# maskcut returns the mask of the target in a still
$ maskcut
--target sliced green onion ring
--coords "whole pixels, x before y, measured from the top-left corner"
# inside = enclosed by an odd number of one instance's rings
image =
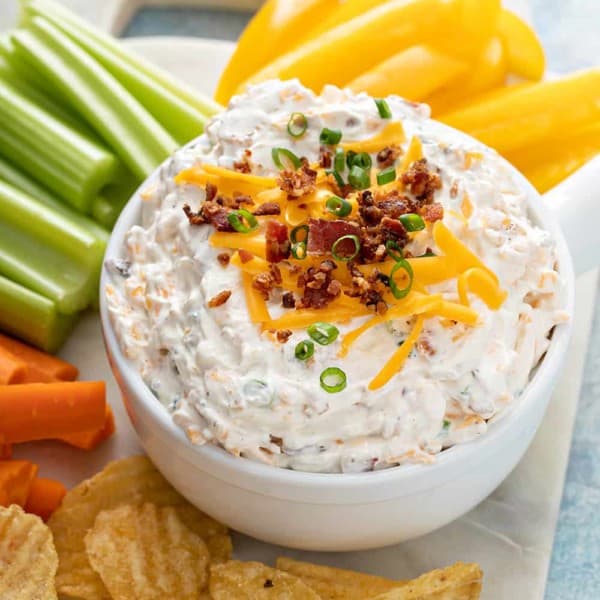
[[[379,115],[383,119],[389,119],[392,117],[392,113],[386,100],[384,99],[375,99],[374,101],[377,107]]]
[[[257,218],[250,212],[244,209],[237,209],[239,210],[234,210],[228,214],[228,222],[237,232],[246,234],[256,230],[259,226]]]
[[[309,227],[306,223],[295,227],[291,230],[290,235],[290,241],[294,244],[301,242],[307,242],[309,231]],[[299,232],[304,232],[303,236],[300,240],[298,236]]]
[[[301,167],[301,161],[291,150],[280,147],[274,147],[271,152],[273,161],[279,170],[289,169],[291,167],[296,170]]]
[[[412,287],[414,276],[413,270],[409,262],[405,259],[401,259],[393,266],[389,276],[389,285],[393,295],[396,299],[400,299],[406,297],[410,291]],[[398,270],[404,271],[408,276],[409,281],[405,287],[399,288],[395,281],[394,276]]]
[[[327,211],[338,217],[345,217],[349,215],[352,211],[352,205],[346,200],[337,196],[333,196],[328,199],[326,203],[326,207]]]
[[[305,361],[312,357],[314,353],[314,345],[313,341],[309,340],[303,340],[296,345],[294,353],[296,358],[302,361]]]
[[[305,241],[293,243],[291,247],[291,253],[294,258],[298,260],[302,260],[306,258],[307,252],[307,245]]]
[[[338,147],[335,152],[334,163],[334,170],[340,173],[344,171],[346,166],[345,159],[345,153],[343,149]]]
[[[334,169],[327,169],[325,174],[331,175],[333,176],[339,188],[343,188],[345,184],[339,172]]]
[[[357,153],[356,152],[352,150],[348,150],[346,154],[346,164],[349,170],[350,169],[352,168],[354,159]]]
[[[339,330],[334,326],[325,322],[316,322],[307,327],[307,332],[310,338],[321,345],[329,345],[338,338]]]
[[[372,160],[370,155],[366,152],[362,152],[355,155],[352,159],[352,166],[357,166],[361,167],[365,169],[370,169],[372,166]]]
[[[349,262],[357,256],[360,250],[361,246],[359,239],[357,235],[344,235],[336,240],[332,246],[331,249],[332,254],[335,259],[345,262]],[[354,250],[352,254],[347,256],[339,255],[337,252],[338,245],[346,240],[351,240],[354,244]]]
[[[403,255],[403,251],[402,247],[398,245],[398,243],[394,240],[388,240],[385,245],[387,253],[394,261],[398,261],[403,260],[404,256]],[[399,251],[397,252],[394,251]]]
[[[327,128],[323,128],[320,134],[320,143],[326,145],[335,145],[340,142],[342,138],[342,134],[341,130]]]
[[[351,186],[356,189],[361,190],[368,188],[370,185],[370,174],[368,170],[361,167],[357,165],[353,165],[351,169],[348,178],[348,180]]]
[[[320,378],[320,383],[322,388],[329,393],[336,393],[341,391],[347,386],[347,377],[344,371],[337,367],[329,367],[322,371]]]
[[[396,170],[394,166],[389,167],[384,169],[377,173],[377,185],[384,185],[391,182],[395,180],[397,175]]]
[[[290,136],[297,138],[301,137],[305,132],[308,126],[307,117],[303,113],[299,112],[295,112],[291,114],[291,115],[287,125],[287,130]]]
[[[425,229],[425,223],[421,216],[415,213],[408,213],[403,215],[398,218],[402,224],[408,232],[414,232],[419,231]]]

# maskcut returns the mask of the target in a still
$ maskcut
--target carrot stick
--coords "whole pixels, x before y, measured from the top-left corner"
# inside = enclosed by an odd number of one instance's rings
[[[60,437],[60,440],[65,442],[75,447],[85,450],[93,450],[102,442],[111,436],[115,431],[115,420],[110,405],[106,403],[106,412],[104,424],[100,429]]]
[[[17,504],[23,507],[26,502],[32,482],[37,474],[38,468],[36,464],[23,460],[5,460],[0,462],[0,505],[5,506],[12,504]]]
[[[0,444],[0,459],[6,459],[11,458],[12,454],[12,446],[9,444]]]
[[[37,515],[46,521],[51,515],[60,505],[67,490],[63,484],[55,480],[43,478],[35,478],[30,486],[29,495],[25,504],[25,511]]]
[[[38,371],[44,373],[48,378],[70,381],[74,380],[78,375],[78,369],[73,365],[56,357],[33,348],[25,344],[7,336],[0,334],[0,347],[24,361],[29,367],[34,372]]]
[[[38,383],[4,386],[0,386],[0,443],[15,443],[45,439],[55,439],[63,436],[102,428],[105,422],[106,406],[104,382],[58,382],[56,383]]]
[[[19,383],[23,381],[27,373],[27,365],[24,361],[14,354],[5,349],[0,346],[0,385],[3,385]]]

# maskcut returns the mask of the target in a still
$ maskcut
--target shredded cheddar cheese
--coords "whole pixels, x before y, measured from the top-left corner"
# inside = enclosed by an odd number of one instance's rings
[[[252,275],[248,273],[243,273],[242,276],[243,286],[250,318],[253,323],[264,323],[270,321],[271,318],[265,301],[261,293],[252,286]]]
[[[473,267],[462,273],[458,278],[457,285],[459,297],[462,304],[466,306],[470,306],[468,292],[471,291],[482,299],[490,309],[497,310],[503,303],[507,296],[507,292],[501,289],[496,281],[491,277],[489,272],[477,267]]]
[[[409,146],[406,152],[403,156],[399,167],[397,171],[400,175],[406,172],[413,161],[419,160],[423,158],[422,145],[420,139],[416,136],[412,136]]]
[[[223,248],[227,248],[235,250],[242,249],[262,258],[265,258],[266,252],[266,244],[264,236],[259,234],[253,235],[249,235],[237,233],[221,232],[217,231],[210,236],[208,240],[212,247]]]
[[[342,146],[345,151],[363,152],[372,153],[381,150],[387,146],[398,145],[404,142],[406,137],[401,121],[392,121],[383,128],[379,133],[372,137],[364,140],[343,143]]]

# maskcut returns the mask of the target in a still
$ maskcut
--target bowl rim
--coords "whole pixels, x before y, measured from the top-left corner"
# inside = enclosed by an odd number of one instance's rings
[[[392,482],[401,485],[416,477],[426,476],[429,481],[443,481],[455,469],[491,451],[524,415],[536,398],[544,398],[545,385],[548,379],[552,380],[560,370],[568,347],[572,331],[574,304],[574,286],[575,278],[572,261],[564,236],[556,219],[532,184],[509,162],[498,155],[504,166],[525,193],[529,212],[536,223],[551,234],[556,244],[558,269],[564,281],[561,292],[564,308],[571,318],[565,323],[555,326],[548,349],[536,367],[525,389],[513,404],[505,410],[497,420],[493,420],[485,433],[471,441],[455,445],[435,455],[435,462],[428,464],[405,464],[374,471],[355,473],[323,473],[287,469],[230,454],[224,448],[212,444],[196,445],[191,442],[143,381],[134,364],[124,356],[112,324],[104,291],[110,277],[105,266],[107,260],[121,256],[124,237],[129,228],[138,222],[142,203],[140,193],[160,177],[162,170],[169,164],[171,157],[165,160],[136,190],[122,211],[109,239],[104,258],[100,284],[100,316],[106,350],[113,366],[129,390],[133,392],[153,421],[171,441],[187,451],[188,456],[194,455],[209,461],[225,473],[243,473],[255,480],[280,486],[308,487],[325,490],[334,487],[348,489],[360,487],[386,485]],[[497,153],[469,135],[458,131],[464,141],[474,147]],[[436,121],[436,127],[452,131],[455,138],[457,130]],[[183,147],[188,148],[197,142],[197,137]]]

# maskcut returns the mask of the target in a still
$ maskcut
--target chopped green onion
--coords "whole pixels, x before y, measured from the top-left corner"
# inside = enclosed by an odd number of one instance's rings
[[[326,145],[336,145],[341,141],[342,137],[342,131],[335,129],[323,128],[320,134],[320,143]]]
[[[361,190],[368,188],[370,185],[370,175],[368,170],[360,167],[355,164],[351,169],[348,178],[349,183],[353,188]]]
[[[343,188],[345,184],[339,172],[333,169],[327,169],[325,174],[331,175],[333,176],[335,180],[338,187]]]
[[[360,250],[361,245],[358,236],[354,235],[346,235],[337,239],[332,246],[331,249],[332,254],[335,259],[345,262],[349,262],[357,256]],[[354,250],[352,254],[346,256],[338,254],[337,251],[338,245],[346,240],[351,240],[354,244]]]
[[[370,169],[372,165],[372,160],[370,155],[365,152],[361,152],[352,157],[351,166],[357,166],[361,167],[365,169]]]
[[[234,210],[228,214],[228,223],[238,232],[246,234],[251,232],[258,228],[259,224],[257,218],[250,212],[244,209],[237,209],[239,210]]]
[[[409,262],[405,259],[401,259],[394,265],[390,273],[389,280],[389,286],[395,298],[400,299],[406,297],[410,291],[412,286],[414,275],[413,270]],[[394,276],[398,270],[404,271],[408,276],[409,281],[405,287],[399,288],[394,280]]]
[[[345,169],[345,153],[343,149],[338,147],[335,152],[334,165],[334,170],[341,174]]]
[[[314,343],[310,340],[303,340],[296,345],[295,350],[295,357],[300,360],[305,361],[312,357],[314,353]]]
[[[308,126],[308,122],[306,116],[302,113],[296,112],[291,115],[287,125],[287,130],[290,136],[297,138],[302,136],[305,132]]]
[[[294,244],[301,242],[306,242],[308,238],[309,230],[309,226],[305,224],[294,227],[290,233],[290,241]],[[298,239],[298,235],[301,231],[305,233],[302,239]]]
[[[377,175],[377,185],[383,185],[391,182],[396,179],[396,170],[394,166],[392,166],[387,168],[380,171]]]
[[[321,345],[329,345],[338,338],[339,330],[334,326],[325,322],[315,322],[308,327],[307,330],[308,335],[316,342]]]
[[[408,232],[414,232],[419,231],[425,229],[425,225],[424,221],[421,216],[415,213],[409,213],[400,216],[399,219],[402,224]]]
[[[388,240],[385,245],[387,253],[393,260],[398,261],[403,260],[403,251],[402,247],[398,245],[398,243],[394,240]],[[394,252],[397,250],[399,253]]]
[[[346,154],[346,164],[349,170],[350,169],[351,169],[354,163],[353,164],[354,159],[357,154],[356,152],[352,150],[348,150]]]
[[[445,419],[443,421],[443,429],[447,431],[450,427],[451,424],[449,420]]]
[[[293,152],[288,149],[279,147],[272,148],[272,159],[277,168],[281,170],[292,168],[295,170],[301,167],[301,161]]]
[[[320,383],[322,388],[329,393],[336,393],[341,391],[347,386],[347,378],[344,371],[337,367],[328,367],[320,374]]]
[[[379,114],[382,119],[389,119],[392,117],[392,113],[386,100],[384,99],[374,99],[375,103],[377,107]]]
[[[294,258],[299,260],[303,260],[306,256],[307,252],[307,246],[305,241],[292,244],[291,249],[291,253]]]
[[[352,210],[352,205],[346,200],[337,196],[332,196],[327,200],[326,204],[326,208],[329,212],[338,217],[345,217],[349,215]]]

